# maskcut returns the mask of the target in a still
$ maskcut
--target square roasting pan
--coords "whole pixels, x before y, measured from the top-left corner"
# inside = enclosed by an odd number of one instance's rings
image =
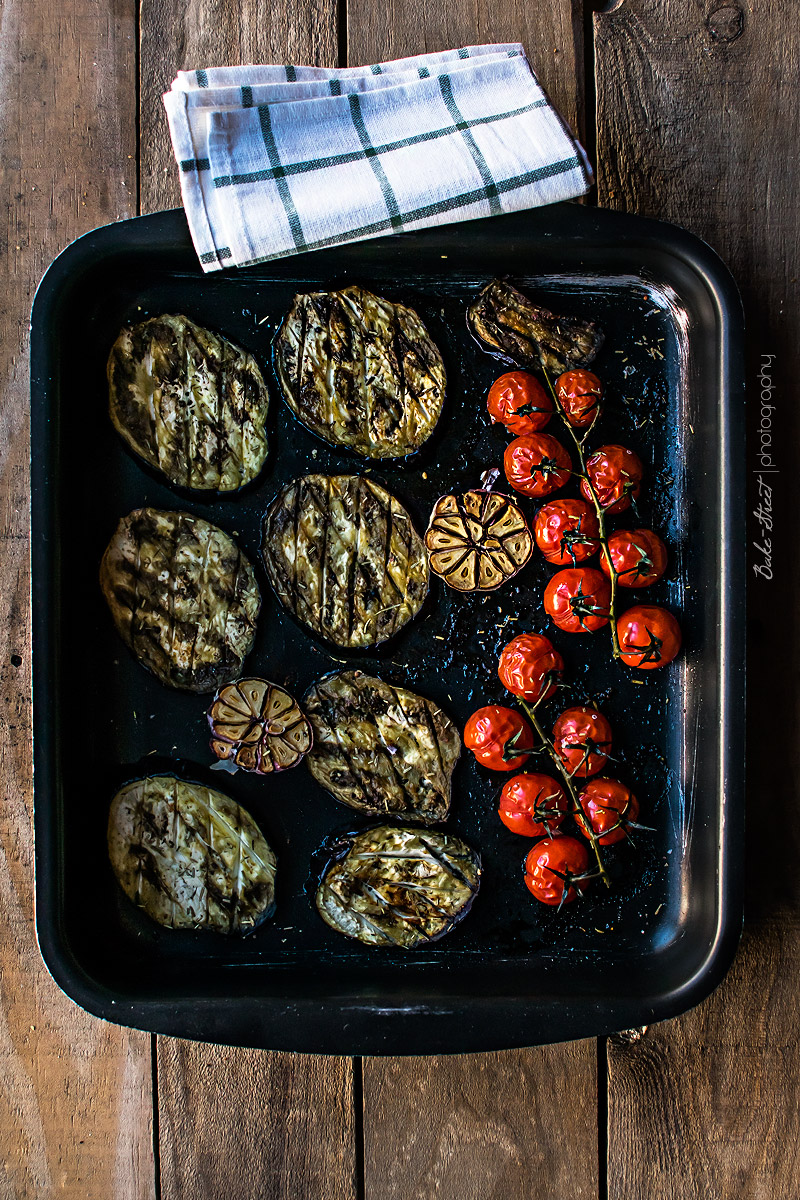
[[[100,228],[74,243],[49,267],[31,315],[35,807],[37,931],[44,960],[64,991],[87,1010],[112,1021],[174,1036],[281,1050],[346,1054],[417,1054],[490,1050],[596,1035],[673,1016],[707,996],[731,964],[741,927],[744,725],[744,391],[742,310],[734,282],[714,253],[696,238],[665,224],[573,204],[369,241],[204,278],[179,209]],[[258,637],[245,671],[274,679],[301,698],[312,681],[347,662],[436,699],[460,727],[479,704],[506,701],[495,672],[498,649],[524,628],[546,632],[565,657],[571,704],[595,697],[612,722],[616,773],[640,798],[643,822],[655,828],[607,854],[616,886],[556,913],[528,897],[520,865],[530,843],[505,829],[495,814],[501,779],[464,755],[456,770],[451,828],[483,852],[484,881],[471,913],[450,935],[421,952],[372,951],[327,929],[311,906],[311,859],[324,836],[366,823],[316,785],[303,765],[273,780],[212,772],[205,712],[209,699],[166,689],[135,662],[115,633],[98,586],[98,561],[121,516],[145,504],[193,511],[234,534],[258,572],[264,600]],[[476,485],[484,468],[499,463],[507,438],[485,417],[485,388],[504,369],[471,341],[463,318],[468,301],[493,275],[505,276],[552,310],[595,318],[607,335],[595,368],[607,383],[608,405],[590,445],[621,441],[639,453],[647,467],[639,524],[655,526],[669,546],[666,579],[629,600],[665,604],[680,616],[686,649],[665,671],[633,671],[611,664],[607,631],[579,638],[550,628],[540,600],[548,572],[538,554],[511,585],[485,598],[456,596],[435,580],[424,612],[385,648],[363,654],[333,650],[302,631],[271,594],[258,558],[261,517],[279,486],[300,473],[370,471],[406,504],[420,530],[439,494]],[[369,464],[318,440],[295,421],[281,399],[270,365],[271,338],[294,293],[357,283],[417,309],[446,358],[449,397],[438,429],[415,459]],[[123,322],[179,311],[251,350],[265,369],[272,395],[269,458],[260,479],[238,496],[224,499],[177,493],[129,453],[108,420],[104,361]],[[169,769],[225,790],[251,811],[279,856],[276,916],[244,939],[161,929],[127,901],[112,875],[104,842],[112,795],[128,779]]]

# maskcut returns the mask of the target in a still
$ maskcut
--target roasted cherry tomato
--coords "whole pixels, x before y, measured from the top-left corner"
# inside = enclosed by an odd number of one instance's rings
[[[612,739],[611,726],[605,716],[591,707],[577,706],[566,710],[558,717],[553,728],[553,744],[567,771],[573,776],[585,778],[595,774],[604,768],[610,752]]]
[[[545,428],[554,412],[554,402],[537,379],[527,371],[512,371],[501,376],[492,385],[487,396],[487,407],[493,422],[503,424],[509,431],[518,436],[533,433]]]
[[[578,894],[584,891],[588,883],[589,853],[585,845],[574,838],[563,835],[541,839],[530,851],[525,860],[525,883],[531,893],[545,904],[558,906],[575,900]]]
[[[546,434],[536,433],[516,438],[506,449],[504,456],[504,468],[508,481],[516,490],[529,497],[540,497],[548,495],[564,485],[569,479],[571,472],[571,460],[566,450],[556,438]]]
[[[505,687],[516,696],[531,702],[535,702],[550,697],[554,692],[564,670],[563,658],[553,647],[549,639],[541,635],[525,633],[519,635],[504,647],[501,653],[498,666],[498,675]]]
[[[600,571],[594,568],[582,567],[558,571],[550,580],[545,589],[544,598],[545,609],[557,626],[568,633],[594,632],[608,623],[611,595],[610,583]]]
[[[582,833],[588,837],[588,824],[597,836],[600,845],[611,845],[624,839],[627,835],[628,826],[636,822],[639,814],[639,804],[634,794],[624,785],[616,780],[602,777],[592,780],[583,788],[579,796],[579,802],[584,816],[575,815],[575,821]]]
[[[637,605],[626,611],[617,621],[617,629],[622,661],[630,666],[648,670],[658,668],[672,661],[678,653],[682,642],[680,628],[674,616],[666,610],[657,606]]]
[[[586,428],[593,423],[599,413],[604,389],[600,380],[594,373],[581,369],[564,372],[556,381],[556,395],[568,423],[575,428]]]
[[[525,836],[539,837],[551,834],[562,822],[569,809],[569,802],[563,786],[556,780],[544,774],[526,773],[513,776],[502,788],[498,812],[501,820],[512,832]]]
[[[574,566],[595,554],[599,547],[599,526],[595,511],[587,502],[578,498],[552,500],[539,509],[534,523],[534,534],[537,545],[549,562],[561,566],[570,564]]]
[[[611,513],[621,512],[629,508],[632,500],[638,498],[644,469],[642,462],[633,451],[618,445],[607,445],[598,449],[586,461],[586,471],[601,508]],[[581,482],[581,493],[591,502],[592,496],[588,481],[584,478]]]
[[[531,727],[517,711],[503,706],[491,705],[477,710],[469,719],[464,731],[464,745],[474,753],[478,762],[491,769],[502,771],[518,770],[525,763],[534,745],[534,737]]]
[[[667,552],[663,542],[653,531],[645,529],[620,530],[612,534],[608,540],[609,549],[619,585],[628,588],[642,588],[650,586],[659,580],[666,569],[667,559]],[[611,574],[604,554],[600,555],[600,565],[606,576]]]

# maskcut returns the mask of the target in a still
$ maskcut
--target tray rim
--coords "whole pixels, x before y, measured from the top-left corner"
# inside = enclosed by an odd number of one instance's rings
[[[744,603],[726,614],[720,707],[726,710],[731,734],[722,749],[721,823],[716,922],[706,953],[679,986],[647,996],[617,997],[611,1004],[578,996],[573,1004],[561,1005],[540,1036],[530,1036],[538,1024],[520,1016],[535,1010],[527,997],[469,996],[469,1017],[459,1010],[458,1028],[453,1030],[454,1001],[441,999],[412,1005],[347,996],[282,999],[264,995],[159,999],[129,998],[92,978],[74,957],[65,936],[60,901],[63,891],[63,872],[59,852],[60,830],[47,803],[35,800],[51,790],[56,763],[43,704],[51,662],[52,629],[46,593],[48,552],[44,539],[47,465],[33,447],[45,444],[49,377],[38,368],[49,359],[42,340],[62,288],[92,259],[119,252],[121,240],[127,252],[191,248],[183,209],[172,209],[102,226],[74,241],[51,262],[35,294],[31,317],[31,428],[32,592],[39,602],[32,607],[35,878],[35,922],[39,948],[48,971],[64,993],[91,1014],[127,1027],[216,1043],[312,1053],[391,1055],[471,1052],[516,1048],[610,1033],[618,1029],[674,1017],[699,1003],[719,985],[733,960],[741,936],[743,902],[744,748],[744,664],[734,665],[731,649],[745,647]],[[744,510],[744,404],[745,381],[742,302],[732,276],[717,254],[696,236],[665,222],[582,205],[550,205],[550,214],[570,210],[575,229],[560,236],[580,242],[616,233],[621,241],[659,245],[703,281],[719,316],[720,343],[717,364],[722,389],[728,393],[727,424],[730,434],[720,453],[725,499],[721,524],[727,552],[723,557],[721,591],[746,596],[744,520],[737,529],[734,518]],[[458,228],[485,228],[485,221],[460,222]],[[434,236],[454,226],[427,231]]]

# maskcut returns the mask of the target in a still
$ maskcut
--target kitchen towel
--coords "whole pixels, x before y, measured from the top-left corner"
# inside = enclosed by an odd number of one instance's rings
[[[305,66],[240,66],[181,71],[164,98],[189,227],[203,270],[248,265],[318,248],[455,221],[496,215],[577,197],[591,187],[592,175],[587,157],[542,90],[520,44],[476,46],[355,68],[329,69]]]

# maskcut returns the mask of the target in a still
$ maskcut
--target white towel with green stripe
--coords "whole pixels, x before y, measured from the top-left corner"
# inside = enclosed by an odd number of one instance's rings
[[[206,271],[258,263],[314,249],[461,220],[492,216],[578,197],[590,188],[593,176],[585,152],[550,103],[529,64],[521,44],[476,46],[355,68],[329,69],[304,66],[243,66],[181,72],[164,98],[189,227],[201,264]]]

